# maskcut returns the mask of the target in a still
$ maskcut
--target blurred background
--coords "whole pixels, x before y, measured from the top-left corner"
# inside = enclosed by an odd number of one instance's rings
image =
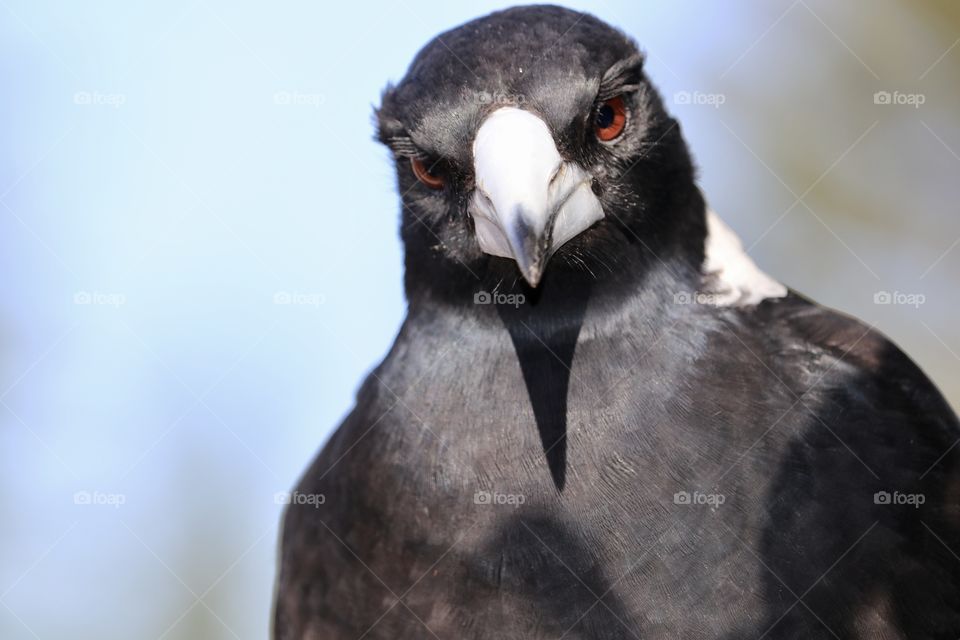
[[[406,0],[358,5],[287,0],[271,4],[201,0],[155,3],[0,0],[0,563],[0,634],[1,638],[192,639],[265,638],[268,632],[282,498],[345,412],[362,377],[386,353],[404,313],[396,192],[388,153],[372,141],[371,111],[387,81],[400,79],[416,50],[437,33],[508,2],[442,3]],[[879,326],[917,360],[950,399],[960,408],[960,302],[957,289],[960,249],[960,5],[952,0],[665,2],[568,2],[625,29],[649,54],[648,70],[682,125],[700,166],[703,190],[763,267],[797,290]]]

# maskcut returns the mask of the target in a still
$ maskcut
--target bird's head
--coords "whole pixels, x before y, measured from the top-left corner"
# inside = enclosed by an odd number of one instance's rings
[[[702,201],[694,184],[694,171],[678,127],[643,71],[643,56],[628,37],[594,17],[557,7],[535,6],[510,9],[481,18],[438,36],[418,53],[402,82],[387,89],[377,114],[379,139],[394,152],[403,207],[402,233],[407,253],[408,291],[412,272],[451,282],[459,278],[517,282],[519,274],[532,288],[549,281],[597,278],[632,268],[644,251],[664,261],[687,249],[702,260]]]

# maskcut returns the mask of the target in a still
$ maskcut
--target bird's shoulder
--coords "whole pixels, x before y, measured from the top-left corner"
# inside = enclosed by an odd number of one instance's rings
[[[861,393],[853,395],[879,409],[922,410],[925,415],[951,423],[960,430],[956,416],[936,386],[922,369],[892,340],[874,326],[847,314],[814,302],[791,290],[785,298],[766,301],[751,310],[739,310],[739,329],[757,340],[767,341],[771,357],[792,357],[795,362],[799,361],[808,374],[828,388],[832,386],[857,387]]]

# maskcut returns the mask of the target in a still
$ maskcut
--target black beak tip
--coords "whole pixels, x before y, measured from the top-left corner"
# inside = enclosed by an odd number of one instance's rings
[[[539,265],[535,265],[532,269],[522,270],[522,274],[527,283],[533,288],[537,288],[542,278],[542,269]]]
[[[535,251],[532,257],[526,255],[518,256],[517,263],[521,274],[524,280],[533,288],[537,288],[542,280],[548,258],[546,252]]]
[[[550,233],[538,234],[525,222],[525,217],[522,211],[518,213],[518,222],[513,233],[518,240],[515,246],[516,260],[524,279],[531,287],[536,288],[539,284],[542,278],[548,258],[548,249],[550,238]]]

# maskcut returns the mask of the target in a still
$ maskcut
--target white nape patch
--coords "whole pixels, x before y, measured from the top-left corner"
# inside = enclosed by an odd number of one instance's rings
[[[758,304],[767,298],[781,298],[787,296],[787,288],[762,271],[745,251],[739,238],[735,233],[713,210],[708,208],[707,213],[707,223],[706,254],[703,266],[704,287],[709,303],[719,307],[732,306],[749,306]]]

